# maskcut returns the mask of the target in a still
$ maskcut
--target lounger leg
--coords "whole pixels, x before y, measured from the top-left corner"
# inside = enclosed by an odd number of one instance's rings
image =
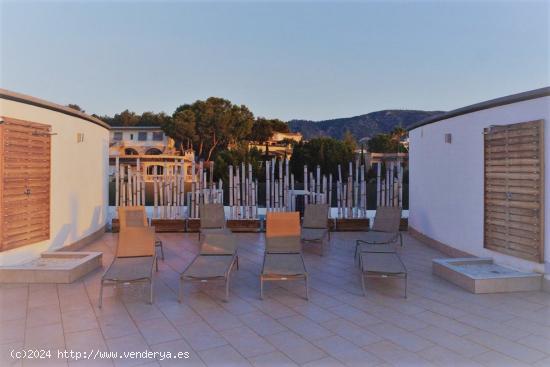
[[[364,275],[365,274],[361,273],[361,280],[363,295],[366,296],[366,291],[365,282]]]
[[[260,277],[260,299],[263,300],[263,279],[264,278]]]
[[[306,275],[305,280],[305,286],[306,296],[306,300],[309,300],[309,291],[308,282],[308,278]]]
[[[408,281],[408,277],[406,273],[405,276],[405,299],[407,299],[407,295]]]
[[[151,277],[149,280],[150,284],[150,288],[149,303],[152,304],[153,304],[153,280]]]
[[[236,256],[236,265],[238,271],[239,269],[239,258],[240,257]]]
[[[228,302],[229,300],[229,275],[228,275],[225,282],[225,302]]]
[[[158,258],[155,258],[155,260],[156,272],[158,272]]]
[[[183,280],[180,276],[179,292],[178,297],[178,302],[181,303],[182,303],[183,299]]]
[[[104,283],[102,279],[100,285],[99,302],[99,308],[102,308],[102,304],[103,290]]]
[[[165,258],[163,248],[163,244],[161,240],[160,243],[161,257],[164,262]]]

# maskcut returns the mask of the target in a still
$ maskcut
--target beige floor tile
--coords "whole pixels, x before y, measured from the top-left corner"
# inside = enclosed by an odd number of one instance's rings
[[[140,334],[133,334],[135,335],[130,335],[106,340],[107,347],[112,352],[116,352],[118,356],[123,355],[123,353],[136,352],[142,352],[148,349],[148,346],[143,338]],[[148,362],[153,362],[148,358],[116,358],[114,361],[115,366],[129,367],[144,364]]]
[[[308,303],[310,304],[294,307],[293,309],[300,314],[315,322],[320,323],[330,320],[333,320],[339,318],[339,316],[327,310],[312,303]]]
[[[415,333],[428,340],[443,347],[447,348],[463,356],[471,358],[472,357],[487,352],[487,348],[477,343],[463,337],[459,337],[446,331],[438,327],[430,326],[430,327],[416,331]]]
[[[20,367],[22,364],[22,360],[17,358],[16,359],[16,354],[12,354],[23,349],[23,341],[17,342],[4,344],[0,344],[0,366],[11,367]]]
[[[103,309],[97,305],[101,271],[97,271],[72,284],[0,285],[0,351],[11,345],[22,346],[25,340],[37,344],[71,348],[109,348],[128,351],[151,350],[189,350],[195,358],[187,361],[162,360],[117,360],[117,365],[167,366],[186,365],[206,366],[198,350],[213,364],[232,361],[236,364],[250,363],[257,366],[299,365],[318,366],[359,365],[394,366],[510,366],[533,365],[539,367],[550,365],[546,342],[550,337],[550,295],[540,292],[476,295],[467,292],[433,275],[431,269],[431,259],[443,255],[404,234],[406,243],[402,256],[410,270],[410,291],[408,299],[401,298],[400,285],[388,282],[369,282],[367,298],[361,294],[356,267],[353,262],[353,243],[356,233],[334,233],[329,252],[323,258],[307,250],[303,255],[311,277],[309,302],[303,299],[303,282],[274,282],[268,284],[264,301],[259,299],[258,274],[261,268],[264,242],[263,234],[238,234],[241,270],[233,272],[230,302],[222,302],[223,287],[186,284],[183,305],[176,302],[179,273],[199,250],[196,234],[162,234],[167,256],[155,278],[155,305],[147,305],[143,286],[106,288]],[[88,247],[104,251],[107,264],[112,257],[118,235],[107,234]],[[110,361],[67,361],[71,367],[110,366]],[[49,362],[66,366],[67,360]]]
[[[275,351],[275,348],[264,339],[247,327],[238,327],[238,328],[221,331],[220,333],[227,341],[231,345],[241,354],[247,358],[269,353]]]
[[[342,319],[335,319],[337,320],[332,320],[322,323],[323,326],[334,333],[344,338],[361,347],[374,343],[378,342],[382,340],[382,338],[370,332],[366,329],[358,326],[346,320]]]
[[[501,336],[510,340],[516,340],[523,337],[527,336],[531,333],[522,329],[510,326],[503,322],[494,321],[486,318],[473,315],[469,315],[458,318],[457,321],[487,332]],[[490,314],[491,310],[487,310],[487,314]]]
[[[382,363],[381,360],[372,354],[364,350],[347,340],[339,336],[331,336],[326,338],[315,340],[312,343],[347,366],[351,367],[368,365],[369,366],[373,366]]]
[[[320,359],[327,355],[322,350],[308,342],[308,341],[297,335],[292,332],[282,332],[280,333],[266,336],[267,340],[278,349],[289,357],[295,362],[299,364],[305,364],[305,363]]]
[[[149,319],[138,321],[136,323],[138,328],[145,339],[147,344],[152,345],[169,341],[179,339],[181,338],[178,332],[166,318],[161,317],[159,318]]]
[[[426,311],[414,315],[414,317],[419,319],[433,326],[436,326],[458,336],[463,336],[476,330],[476,328],[447,317],[437,314],[431,311]]]
[[[381,320],[367,313],[350,306],[346,305],[340,305],[342,306],[333,307],[328,310],[346,320],[347,320],[360,326],[364,326],[365,327],[376,324],[381,322]]]
[[[273,352],[249,358],[249,360],[253,366],[258,367],[295,367],[299,366],[295,363],[284,354],[278,351]]]
[[[334,334],[331,331],[323,327],[307,318],[303,316],[290,316],[292,317],[282,318],[278,319],[278,321],[289,329],[308,340],[313,340],[323,338]]]
[[[417,353],[410,352],[388,341],[384,341],[372,344],[362,348],[371,353],[380,359],[395,367],[429,367],[436,366],[435,364],[423,358]]]
[[[97,321],[96,316],[91,307],[87,307],[89,308],[85,308],[62,312],[62,318],[63,326],[65,333],[68,333],[99,328],[99,325]]]
[[[58,304],[52,304],[50,305],[46,305],[41,307],[37,307],[29,308],[27,316],[27,327],[34,327],[57,323],[61,323],[61,313],[60,308]]]
[[[202,320],[200,316],[187,305],[178,303],[172,303],[168,304],[159,306],[160,310],[164,315],[172,324],[177,325],[183,325],[195,322]]]
[[[127,313],[122,313],[120,314],[99,315],[97,319],[102,332],[105,338],[108,339],[121,337],[138,333],[138,330],[134,322]]]
[[[218,331],[230,329],[243,326],[242,322],[240,321],[238,317],[226,311],[222,308],[217,306],[218,307],[210,307],[203,309],[197,310],[197,312],[214,330]]]
[[[417,353],[421,357],[435,364],[440,366],[453,367],[482,367],[481,364],[473,360],[463,356],[443,347],[436,345],[436,346],[427,348]]]
[[[205,366],[204,363],[200,358],[197,352],[193,351],[188,343],[184,339],[180,339],[157,344],[152,346],[151,349],[156,352],[165,353],[162,355],[156,358],[162,367],[190,366],[195,367],[201,367]],[[179,356],[184,358],[168,358],[168,352],[173,356]],[[186,351],[188,358],[185,358],[185,353]]]
[[[56,324],[52,324],[30,328],[27,328],[25,332],[25,347],[33,348],[54,349],[63,349],[65,345],[63,330],[61,322]]]
[[[307,363],[302,365],[302,367],[341,367],[345,366],[344,364],[332,357],[326,357],[321,359],[313,361]],[[362,366],[367,366],[366,364]]]
[[[495,351],[490,351],[483,354],[472,358],[474,360],[487,367],[523,367],[532,366],[532,365],[524,363],[520,361],[500,353]]]
[[[388,324],[377,324],[369,327],[369,331],[371,331],[379,336],[392,342],[408,350],[413,352],[417,352],[428,347],[434,345],[424,338],[405,330],[395,326]]]
[[[278,321],[270,317],[263,313],[259,312],[254,313],[246,314],[239,317],[242,322],[260,336],[264,336],[277,333],[289,330]]]
[[[517,342],[524,345],[542,352],[550,356],[550,339],[537,335],[530,335],[528,336],[517,340]]]
[[[199,351],[222,346],[227,344],[227,341],[217,332],[211,328],[208,324],[203,321],[200,321],[195,323],[177,326],[178,331],[191,346],[194,350]]]
[[[483,331],[479,331],[467,335],[466,338],[506,355],[526,363],[534,363],[546,357],[547,355],[534,349],[511,341],[502,337]]]
[[[107,351],[108,349],[102,334],[99,329],[91,329],[93,330],[88,330],[65,333],[65,340],[67,349],[80,352],[88,352],[91,350]]]
[[[222,367],[231,366],[229,367],[252,366],[245,358],[229,345],[223,346],[201,351],[199,353],[203,361],[209,366],[215,367],[218,366]]]
[[[0,321],[0,345],[3,344],[19,342],[23,343],[25,336],[25,331],[26,321],[25,317],[20,319]]]

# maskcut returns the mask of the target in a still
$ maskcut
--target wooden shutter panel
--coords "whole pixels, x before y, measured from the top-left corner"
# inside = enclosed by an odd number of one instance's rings
[[[513,256],[540,263],[544,261],[544,141],[543,120],[534,121],[486,128],[484,132],[485,169],[484,176],[485,180],[484,205],[484,247],[496,251]]]
[[[2,117],[3,122],[0,126],[0,247],[2,251],[50,239],[50,191],[51,145],[50,126],[32,122]]]

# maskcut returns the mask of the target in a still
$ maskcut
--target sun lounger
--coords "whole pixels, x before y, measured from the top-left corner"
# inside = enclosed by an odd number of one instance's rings
[[[299,280],[301,279],[305,280],[306,299],[308,299],[308,276],[301,251],[300,230],[300,221],[299,212],[268,212],[266,222],[266,242],[262,270],[260,276],[260,298],[263,299],[263,281]]]
[[[372,230],[365,233],[363,239],[356,241],[355,253],[354,257],[358,258],[358,253],[376,248],[378,252],[385,250],[391,252],[395,251],[398,243],[402,248],[403,244],[402,236],[399,230],[401,215],[401,207],[377,207]]]
[[[114,284],[138,282],[148,282],[150,287],[150,297],[149,302],[153,304],[153,267],[155,263],[155,233],[153,228],[147,227],[132,227],[120,232],[119,235],[115,257],[101,279],[99,302],[99,307],[102,307],[103,288],[106,283]]]
[[[150,227],[150,223],[147,216],[146,211],[144,206],[131,206],[127,207],[118,207],[119,227],[119,231],[122,231],[128,228],[143,227]],[[164,254],[162,241],[155,239],[155,247],[160,249],[161,254],[161,258],[164,262]],[[158,260],[157,258],[156,267],[157,272],[158,270]]]
[[[229,283],[231,270],[235,264],[238,268],[238,261],[236,241],[235,236],[229,232],[225,233],[206,233],[203,237],[200,252],[191,263],[183,272],[180,277],[179,300],[181,303],[183,299],[183,284],[184,280],[207,282],[213,280],[225,280],[225,299],[227,302],[229,295]]]
[[[329,208],[327,204],[308,204],[305,209],[303,222],[301,232],[301,240],[305,243],[310,243],[315,242],[320,243],[320,254],[323,255],[324,251],[324,247],[326,240],[329,235],[328,224],[328,216]]]
[[[371,277],[388,278],[400,278],[405,280],[405,298],[407,298],[407,270],[405,266],[397,252],[387,251],[378,251],[374,250],[361,251],[360,255],[361,281],[363,293],[366,296],[365,278]]]
[[[221,204],[215,204],[212,203],[208,204],[201,204],[199,207],[200,224],[199,235],[199,241],[201,236],[207,233],[216,233],[225,232],[226,227],[225,218],[224,206]]]

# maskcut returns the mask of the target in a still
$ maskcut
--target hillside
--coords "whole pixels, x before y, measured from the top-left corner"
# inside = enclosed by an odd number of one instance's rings
[[[387,133],[397,126],[406,128],[417,122],[432,116],[443,113],[443,111],[398,110],[397,110],[383,110],[353,117],[319,121],[301,120],[292,120],[288,122],[291,131],[296,132],[301,132],[305,139],[309,139],[321,136],[328,136],[340,139],[347,129],[351,132],[357,140],[367,137],[371,137],[379,133]]]

